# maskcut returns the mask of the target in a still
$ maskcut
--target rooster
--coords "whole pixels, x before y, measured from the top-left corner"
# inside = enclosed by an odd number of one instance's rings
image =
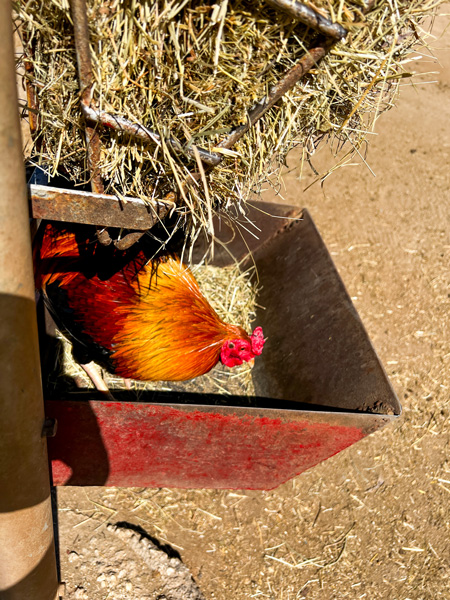
[[[45,301],[57,325],[72,340],[74,357],[86,371],[98,389],[107,392],[107,386],[89,363],[95,361],[109,371],[126,379],[179,381],[192,379],[208,372],[220,361],[230,368],[252,360],[263,351],[264,339],[262,328],[258,326],[250,336],[242,327],[223,322],[202,294],[192,273],[175,254],[164,254],[155,258],[149,242],[149,236],[145,236],[128,251],[120,251],[112,246],[104,246],[98,243],[94,229],[89,226],[48,222],[43,224],[34,251],[37,289],[41,290]]]

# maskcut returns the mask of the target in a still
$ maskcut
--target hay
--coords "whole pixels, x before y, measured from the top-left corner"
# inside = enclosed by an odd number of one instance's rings
[[[245,330],[250,332],[256,315],[256,299],[257,289],[252,276],[254,268],[242,272],[238,263],[224,268],[216,268],[205,264],[196,266],[193,270],[201,290],[222,320],[242,326]],[[247,396],[255,395],[250,366],[245,362],[243,365],[230,369],[219,364],[207,374],[187,382],[156,382],[130,381],[131,388],[137,392],[153,390],[220,394],[226,397],[232,394]],[[60,386],[64,378],[75,379],[79,386],[92,389],[93,385],[89,377],[74,359],[72,353],[72,343],[57,329],[57,337],[62,343],[58,377],[55,383]],[[123,379],[98,368],[111,391],[127,389]]]
[[[210,152],[218,152],[217,145],[238,125],[246,122],[248,110],[265,96],[282,75],[300,59],[318,34],[262,1],[222,0],[215,4],[186,0],[132,1],[88,0],[88,12],[94,76],[93,99],[95,108],[143,125],[155,133],[150,143],[107,128],[98,128],[103,143],[100,167],[107,193],[160,199],[173,190],[179,195],[179,212],[186,217],[185,227],[192,232],[201,226],[211,230],[211,214],[234,205],[240,206],[268,180],[275,179],[289,149],[301,143],[305,161],[323,139],[350,142],[354,151],[358,152],[380,113],[390,108],[400,80],[411,75],[403,66],[414,47],[427,42],[420,23],[441,4],[441,0],[394,0],[367,2],[360,0],[317,0],[314,7],[350,31],[345,39],[334,46],[330,53],[245,135],[214,169],[198,169],[199,157],[192,147],[196,145]],[[38,160],[53,173],[61,171],[77,183],[87,180],[83,119],[81,115],[72,24],[68,0],[19,0],[15,9],[29,67],[26,76],[36,91],[40,125],[34,139]]]

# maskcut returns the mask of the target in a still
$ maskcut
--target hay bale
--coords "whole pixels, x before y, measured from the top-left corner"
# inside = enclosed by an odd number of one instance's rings
[[[178,207],[188,229],[210,228],[214,211],[240,206],[277,172],[290,148],[301,143],[306,159],[323,139],[349,141],[357,152],[380,113],[390,108],[400,80],[412,74],[405,70],[405,60],[417,45],[427,42],[420,23],[441,4],[441,0],[391,0],[387,1],[341,0],[316,0],[316,9],[347,29],[349,34],[238,142],[231,153],[214,169],[205,168],[200,178],[197,157],[187,151],[195,144],[209,151],[217,151],[217,146],[235,126],[246,121],[249,108],[265,97],[284,72],[299,61],[318,33],[262,1],[220,0],[215,4],[193,0],[167,0],[132,2],[113,0],[87,0],[94,76],[93,100],[95,107],[147,127],[160,135],[159,143],[148,143],[106,128],[99,129],[103,144],[100,167],[107,193],[160,199],[173,190],[178,194]],[[73,28],[68,0],[19,0],[15,7],[28,63],[27,76],[37,93],[40,127],[34,138],[39,145],[39,161],[53,172],[62,171],[77,183],[87,180],[83,117],[80,111]],[[176,152],[166,139],[176,139],[185,152]]]

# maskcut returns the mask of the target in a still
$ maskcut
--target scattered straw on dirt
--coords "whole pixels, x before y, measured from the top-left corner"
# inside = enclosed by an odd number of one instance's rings
[[[215,169],[199,169],[200,159],[193,146],[218,153],[217,145],[238,125],[246,122],[248,110],[264,98],[280,77],[302,57],[318,34],[262,1],[221,0],[214,4],[187,0],[166,0],[125,3],[115,0],[88,0],[88,14],[94,73],[93,107],[140,124],[155,133],[150,144],[107,128],[99,128],[103,146],[100,166],[107,192],[158,199],[175,190],[179,196],[179,210],[189,217],[187,229],[211,228],[211,215],[216,210],[242,203],[268,179],[277,179],[278,170],[290,148],[299,143],[303,146],[303,160],[307,160],[322,139],[352,142],[353,152],[358,152],[380,113],[389,108],[401,78],[410,76],[405,61],[416,45],[426,43],[427,36],[420,23],[441,4],[440,0],[390,0],[386,2],[355,0],[319,0],[313,4],[318,10],[350,31],[344,40],[249,131]],[[29,67],[26,76],[36,91],[39,128],[34,137],[40,160],[53,173],[62,171],[79,184],[88,178],[71,14],[68,0],[19,0],[16,5],[17,19]]]

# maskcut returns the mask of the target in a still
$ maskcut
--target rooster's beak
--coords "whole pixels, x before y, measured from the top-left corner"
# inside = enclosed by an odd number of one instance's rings
[[[254,366],[254,358],[253,358],[249,360],[248,363],[252,369]]]

